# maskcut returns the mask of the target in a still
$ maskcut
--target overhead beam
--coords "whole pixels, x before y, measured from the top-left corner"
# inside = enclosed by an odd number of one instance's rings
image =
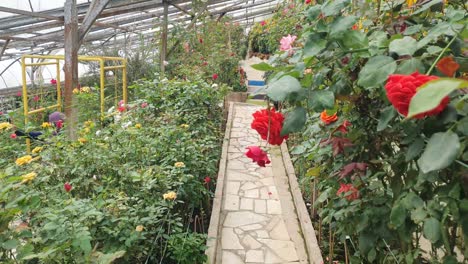
[[[56,20],[63,21],[63,17],[58,17],[45,14],[37,12],[31,12],[23,10],[5,7],[0,6],[0,11],[2,12],[13,13],[27,16],[41,18],[49,20]]]
[[[109,2],[111,0],[93,0],[87,12],[79,29],[79,37],[78,41],[81,43],[85,36],[91,28],[91,27],[101,13]]]
[[[0,52],[0,61],[10,41],[10,39],[7,39],[2,48]]]

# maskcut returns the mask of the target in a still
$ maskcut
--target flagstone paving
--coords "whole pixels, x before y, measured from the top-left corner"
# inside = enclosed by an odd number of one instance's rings
[[[253,119],[252,114],[261,108],[245,104],[235,104],[228,150],[226,174],[221,210],[220,226],[218,233],[220,237],[216,252],[216,263],[229,264],[254,263],[258,264],[264,263],[298,264],[309,263],[291,195],[289,191],[288,178],[282,173],[276,173],[275,162],[271,155],[279,155],[279,151],[275,154],[275,147],[270,151],[269,156],[272,162],[265,167],[260,167],[244,155],[248,146],[265,146],[265,141],[261,140],[257,132],[249,127]]]

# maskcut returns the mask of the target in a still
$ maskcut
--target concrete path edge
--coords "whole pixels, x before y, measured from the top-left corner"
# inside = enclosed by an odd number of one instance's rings
[[[320,248],[317,241],[315,231],[312,225],[311,220],[304,202],[291,159],[289,153],[286,143],[281,144],[281,150],[283,161],[289,180],[290,190],[293,198],[294,204],[296,208],[300,226],[306,245],[306,250],[309,256],[310,264],[320,264],[324,263]]]
[[[212,264],[216,263],[216,253],[217,245],[219,238],[219,234],[220,216],[222,204],[224,189],[224,183],[226,171],[227,161],[227,156],[232,125],[234,103],[232,101],[229,105],[229,110],[228,117],[226,123],[226,128],[223,140],[222,150],[217,179],[217,183],[214,197],[212,210],[208,232],[207,244],[207,248],[205,252],[208,258],[207,263]]]

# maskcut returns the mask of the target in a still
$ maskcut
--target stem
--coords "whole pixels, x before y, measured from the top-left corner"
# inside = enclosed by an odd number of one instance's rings
[[[430,75],[430,74],[439,60],[441,59],[443,55],[449,47],[456,39],[458,35],[457,33],[440,53],[439,55],[433,63],[427,72],[426,75]],[[462,32],[464,28],[464,26],[461,31],[459,32]]]
[[[390,253],[395,260],[398,264],[400,263],[392,251],[389,246],[386,242],[385,239],[382,238],[383,241]]]

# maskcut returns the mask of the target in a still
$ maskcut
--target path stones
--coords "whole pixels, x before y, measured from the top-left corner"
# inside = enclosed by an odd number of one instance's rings
[[[219,264],[241,264],[250,263],[254,264],[271,263],[306,263],[299,259],[295,243],[288,231],[286,224],[291,217],[297,218],[296,213],[291,214],[294,210],[288,207],[283,211],[281,198],[278,190],[287,190],[289,186],[287,181],[275,178],[271,164],[264,167],[260,167],[250,159],[245,157],[246,147],[265,144],[254,130],[249,127],[252,120],[252,113],[259,109],[257,106],[235,105],[234,119],[228,147],[228,158],[221,214],[225,216],[220,228],[221,240],[217,262]]]

